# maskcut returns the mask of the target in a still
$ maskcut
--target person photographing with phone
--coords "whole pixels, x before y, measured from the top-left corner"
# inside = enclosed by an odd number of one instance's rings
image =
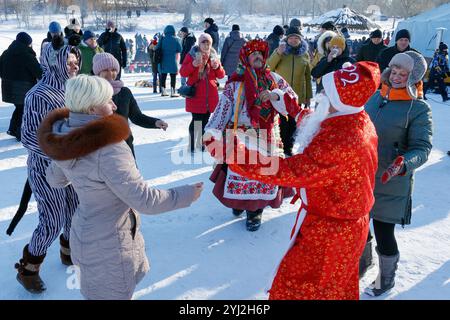
[[[317,85],[317,93],[320,93],[323,88],[322,80],[321,79],[324,75],[334,71],[340,70],[346,62],[355,63],[355,60],[349,56],[349,51],[346,45],[345,38],[340,35],[335,35],[330,41],[329,46],[330,52],[320,60],[320,62],[312,69],[311,73],[312,77],[316,79],[320,79]]]

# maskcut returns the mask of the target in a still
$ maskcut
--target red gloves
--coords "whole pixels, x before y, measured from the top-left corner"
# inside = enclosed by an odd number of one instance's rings
[[[381,180],[382,184],[386,184],[394,177],[402,174],[404,170],[404,156],[400,156],[396,158],[396,159],[387,169],[383,174],[381,178]]]

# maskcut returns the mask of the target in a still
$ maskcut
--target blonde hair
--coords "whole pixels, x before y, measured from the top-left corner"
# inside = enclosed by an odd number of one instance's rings
[[[68,80],[66,84],[65,99],[65,104],[72,112],[81,113],[88,113],[92,108],[106,104],[112,99],[113,93],[113,89],[110,83],[106,80],[97,76],[79,75],[76,77]]]

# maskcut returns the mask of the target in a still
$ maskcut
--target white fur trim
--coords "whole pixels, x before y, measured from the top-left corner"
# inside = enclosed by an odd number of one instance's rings
[[[331,31],[326,31],[320,36],[317,42],[318,53],[319,52],[323,57],[325,54],[325,53],[323,49],[323,43],[325,39],[329,37],[333,37],[337,35],[335,32]]]
[[[356,107],[344,104],[340,99],[334,80],[334,72],[332,72],[327,74],[322,78],[322,82],[325,92],[329,99],[333,107],[340,112],[340,115],[346,115],[355,114],[360,112],[364,110],[364,106],[360,107]]]
[[[281,114],[284,116],[288,115],[285,104],[284,99],[285,92],[278,88],[275,89],[271,91],[274,93],[278,95],[279,96],[279,100],[277,101],[272,101],[271,99],[271,103],[276,110]]]

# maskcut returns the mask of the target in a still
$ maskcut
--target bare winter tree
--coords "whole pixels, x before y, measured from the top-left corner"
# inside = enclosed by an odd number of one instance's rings
[[[195,0],[185,0],[185,6],[184,13],[183,26],[187,27],[191,27],[192,21],[193,6],[197,4],[197,1]]]

